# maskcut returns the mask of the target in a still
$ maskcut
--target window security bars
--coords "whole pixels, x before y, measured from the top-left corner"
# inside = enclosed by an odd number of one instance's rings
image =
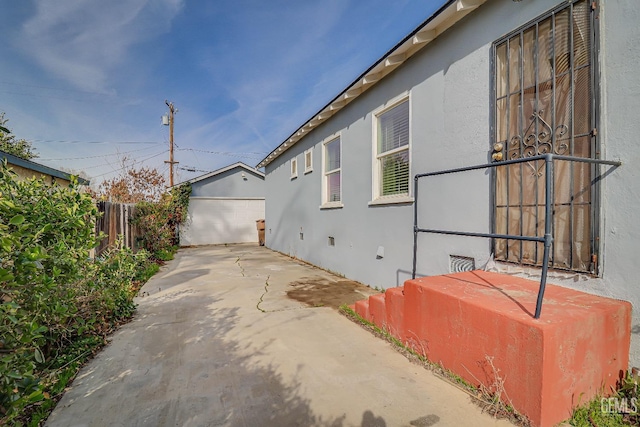
[[[550,153],[560,155],[593,159],[597,157],[595,52],[596,38],[595,12],[591,2],[586,0],[572,0],[534,20],[494,43],[494,114],[493,140],[495,160],[510,160]],[[556,191],[552,202],[555,218],[556,241],[550,258],[553,268],[597,273],[598,233],[597,187],[592,185],[595,169],[593,164],[562,162],[554,171]],[[541,235],[544,211],[543,206],[542,162],[527,162],[495,169],[494,231],[501,234]],[[534,242],[495,240],[493,249],[497,259],[520,264],[542,265],[541,253],[542,244]]]

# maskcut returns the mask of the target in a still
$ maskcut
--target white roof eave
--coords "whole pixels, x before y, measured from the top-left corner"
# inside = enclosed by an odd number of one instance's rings
[[[244,163],[240,162],[236,162],[227,166],[191,179],[175,185],[171,188],[180,186],[187,183],[192,184],[203,180],[223,173],[233,169],[239,167],[257,175],[263,178],[266,177],[264,173]]]
[[[321,110],[310,118],[269,154],[259,162],[255,169],[266,166],[294,145],[313,129],[326,121],[336,113],[377,83],[405,62],[417,52],[473,10],[489,0],[450,0],[408,36],[380,59],[349,86],[341,92]]]

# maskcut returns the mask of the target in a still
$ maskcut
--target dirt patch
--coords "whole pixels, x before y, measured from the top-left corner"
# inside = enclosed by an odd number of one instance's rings
[[[343,279],[334,281],[318,276],[314,277],[305,277],[289,284],[286,293],[289,298],[302,302],[312,307],[320,307],[325,306],[337,309],[344,304],[352,304],[359,300],[365,299],[377,292],[369,287],[357,282]]]

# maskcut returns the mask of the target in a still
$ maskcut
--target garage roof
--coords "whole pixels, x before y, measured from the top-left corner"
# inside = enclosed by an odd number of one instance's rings
[[[10,164],[24,168],[38,173],[43,175],[70,181],[72,174],[67,173],[23,158],[1,151],[0,152],[0,161],[1,161],[6,159],[8,164]],[[76,176],[77,180],[80,185],[89,185],[91,181]]]
[[[209,178],[223,173],[231,170],[235,168],[241,168],[246,170],[251,173],[255,174],[264,179],[265,175],[264,173],[256,169],[241,162],[238,162],[219,169],[205,174],[173,186],[176,187],[186,183],[194,184],[195,183]]]

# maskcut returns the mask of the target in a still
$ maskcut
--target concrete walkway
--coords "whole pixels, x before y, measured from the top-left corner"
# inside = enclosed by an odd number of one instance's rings
[[[235,245],[185,249],[143,287],[136,318],[114,335],[111,343],[80,373],[47,422],[48,426],[367,426],[375,427],[416,426],[511,426],[508,422],[495,420],[471,403],[467,395],[421,367],[412,364],[388,345],[328,307],[310,308],[285,296],[288,284],[305,277],[322,276],[335,281],[337,277],[257,246]]]

